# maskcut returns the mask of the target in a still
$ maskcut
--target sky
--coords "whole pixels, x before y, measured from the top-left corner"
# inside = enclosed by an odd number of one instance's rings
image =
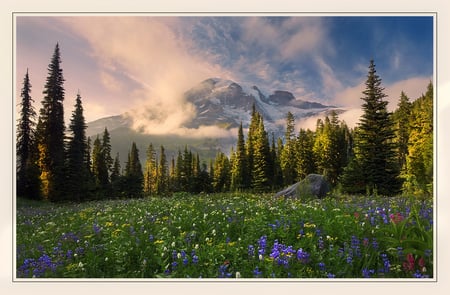
[[[86,122],[127,112],[140,124],[144,122],[160,133],[176,132],[183,124],[195,115],[195,109],[182,99],[184,92],[207,78],[215,77],[255,85],[268,95],[277,89],[291,91],[296,98],[347,108],[348,112],[341,117],[351,126],[359,119],[362,94],[370,60],[374,59],[377,71],[389,100],[389,110],[395,109],[402,90],[413,100],[425,92],[427,84],[432,81],[434,72],[433,17],[424,15],[375,16],[363,15],[340,16],[292,15],[285,14],[280,16],[248,15],[193,16],[173,15],[53,15],[20,14],[15,17],[15,50],[16,94],[19,98],[24,76],[28,68],[32,86],[32,94],[37,111],[40,107],[47,71],[56,43],[60,45],[65,91],[65,117],[69,121],[77,93],[81,94]]]

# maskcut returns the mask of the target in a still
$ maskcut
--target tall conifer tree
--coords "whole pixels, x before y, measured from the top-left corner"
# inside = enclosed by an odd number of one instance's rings
[[[134,141],[133,141],[131,149],[128,155],[128,160],[126,164],[125,173],[125,184],[127,196],[132,198],[141,197],[143,189],[143,176],[142,167],[139,158],[139,152]]]
[[[36,126],[35,117],[36,119],[36,113],[33,107],[33,103],[34,101],[31,96],[31,85],[27,68],[26,74],[24,78],[22,92],[21,90],[20,115],[17,126],[17,138],[16,142],[17,166],[16,181],[17,195],[20,196],[32,199],[40,199],[40,192],[39,169],[36,162],[37,160],[37,150],[34,127]]]
[[[248,167],[245,146],[245,141],[243,132],[242,121],[238,130],[238,136],[234,161],[232,161],[233,165],[232,170],[232,178],[231,185],[233,190],[241,191],[249,187],[248,178]]]
[[[68,145],[67,158],[67,181],[68,191],[67,193],[71,195],[73,200],[80,201],[87,197],[89,186],[88,184],[89,180],[89,167],[87,166],[86,157],[87,147],[86,130],[87,126],[84,119],[81,97],[78,92],[76,99],[75,109],[74,109],[69,127],[71,134]]]
[[[384,89],[381,85],[381,79],[376,73],[375,65],[373,60],[370,61],[368,76],[365,84],[367,88],[363,91],[364,97],[361,98],[364,102],[362,106],[363,111],[358,128],[357,136],[355,140],[355,157],[356,165],[352,163],[351,167],[359,167],[361,175],[360,179],[364,184],[367,193],[371,194],[376,193],[384,195],[394,195],[399,192],[401,185],[399,174],[398,162],[395,151],[396,147],[393,142],[394,136],[393,121],[390,114],[387,110],[387,102],[385,99]],[[347,174],[353,174],[347,170]]]
[[[38,126],[38,138],[39,162],[41,171],[42,191],[44,198],[53,201],[62,200],[65,196],[64,191],[66,178],[65,175],[65,167],[64,130],[65,132],[63,103],[65,92],[63,85],[64,81],[61,63],[59,44],[56,44],[54,52],[50,63],[48,67],[48,75],[43,93],[44,97],[40,111],[40,116]]]

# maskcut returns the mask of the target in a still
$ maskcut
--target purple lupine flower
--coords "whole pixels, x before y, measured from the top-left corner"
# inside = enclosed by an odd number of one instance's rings
[[[325,271],[325,263],[323,262],[319,262],[318,265],[319,270],[321,271]]]
[[[101,228],[98,224],[94,223],[93,226],[93,230],[95,234],[99,234],[100,233],[102,229]]]
[[[249,245],[248,248],[248,256],[253,257],[255,253],[255,249],[253,245]]]
[[[369,278],[376,272],[372,269],[370,269],[370,270],[366,268],[363,268],[362,271],[362,276],[365,278]]]
[[[232,273],[228,272],[228,264],[222,264],[219,268],[219,273],[218,277],[221,278],[230,278],[232,275]]]
[[[263,272],[259,270],[258,266],[254,269],[253,273],[254,277],[259,277],[261,276]]]
[[[324,242],[322,236],[320,236],[318,240],[318,248],[321,250],[325,249],[324,248]]]
[[[301,263],[305,264],[309,262],[309,260],[310,254],[305,251],[304,252],[302,248],[300,248],[297,252],[297,258]]]

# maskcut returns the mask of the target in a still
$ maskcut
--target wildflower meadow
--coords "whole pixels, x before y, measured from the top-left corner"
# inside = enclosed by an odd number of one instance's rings
[[[23,278],[190,278],[194,279],[209,278],[251,279],[264,278],[326,279],[343,278],[433,278],[433,200],[399,197],[386,198],[344,197],[305,201],[290,199],[276,199],[268,195],[244,194],[228,194],[199,195],[177,194],[167,197],[56,204],[17,200],[16,229],[16,278]]]

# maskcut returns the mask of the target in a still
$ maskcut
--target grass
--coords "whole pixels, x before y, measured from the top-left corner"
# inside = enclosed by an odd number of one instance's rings
[[[190,195],[178,194],[170,198],[158,198],[100,201],[77,204],[55,204],[17,200],[16,253],[16,277],[21,278],[257,278],[433,278],[433,215],[432,200],[421,200],[410,198],[383,198],[369,199],[365,197],[330,198],[305,202],[291,199],[275,199],[267,195],[237,194]]]

